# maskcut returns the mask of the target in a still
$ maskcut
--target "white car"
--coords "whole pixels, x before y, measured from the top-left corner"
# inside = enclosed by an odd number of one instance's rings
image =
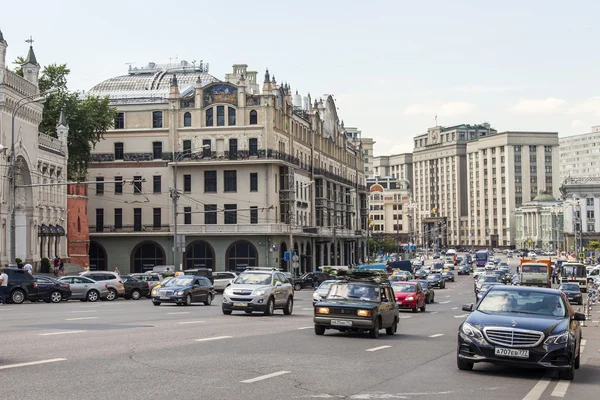
[[[492,262],[487,262],[485,266],[485,270],[494,270],[496,269],[496,265]]]
[[[478,276],[482,275],[485,275],[485,268],[476,268],[473,273],[473,277],[475,280]]]
[[[237,274],[230,272],[213,272],[213,276],[214,280],[213,286],[216,291],[224,291],[226,287],[230,285],[232,281],[237,278]]]
[[[444,265],[444,269],[454,270],[455,268],[455,266],[453,262],[446,262]]]

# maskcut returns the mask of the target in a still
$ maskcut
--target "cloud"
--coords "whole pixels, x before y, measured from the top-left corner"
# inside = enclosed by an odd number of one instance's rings
[[[564,105],[566,104],[566,100],[551,97],[544,99],[522,99],[516,104],[510,108],[510,111],[520,114],[550,113],[554,112],[558,110]]]
[[[460,101],[446,102],[437,101],[435,102],[414,104],[407,107],[404,111],[404,115],[408,116],[428,114],[432,116],[437,115],[441,117],[450,117],[464,115],[472,113],[477,106],[473,103]]]
[[[585,125],[581,120],[577,119],[571,122],[571,127],[574,128],[579,128],[585,126]]]
[[[455,87],[456,91],[464,93],[480,93],[478,94],[487,93],[498,93],[518,91],[526,89],[526,86],[495,86],[473,85],[464,85]]]
[[[595,96],[579,102],[577,103],[569,109],[569,113],[571,114],[586,113],[590,113],[596,116],[600,116],[600,96]]]

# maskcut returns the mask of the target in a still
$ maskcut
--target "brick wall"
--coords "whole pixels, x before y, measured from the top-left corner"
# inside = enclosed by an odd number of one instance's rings
[[[89,228],[87,211],[88,203],[88,188],[86,184],[70,184],[68,188],[67,209],[68,207],[67,228],[69,262],[84,267],[89,265]]]

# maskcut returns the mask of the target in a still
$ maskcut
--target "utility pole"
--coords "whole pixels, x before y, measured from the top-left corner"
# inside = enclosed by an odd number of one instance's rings
[[[290,172],[289,173],[289,191],[288,191],[290,198],[288,213],[289,240],[290,244],[289,252],[290,256],[288,262],[288,270],[293,276],[293,262],[294,246],[292,224],[295,214],[295,193],[294,172],[294,168],[288,167]]]

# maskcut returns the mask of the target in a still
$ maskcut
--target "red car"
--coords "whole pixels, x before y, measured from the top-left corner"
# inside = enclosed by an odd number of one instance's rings
[[[412,309],[412,312],[417,312],[417,308],[424,312],[426,310],[425,293],[422,289],[421,285],[415,282],[394,282],[392,285],[396,301],[398,304],[400,309]]]

